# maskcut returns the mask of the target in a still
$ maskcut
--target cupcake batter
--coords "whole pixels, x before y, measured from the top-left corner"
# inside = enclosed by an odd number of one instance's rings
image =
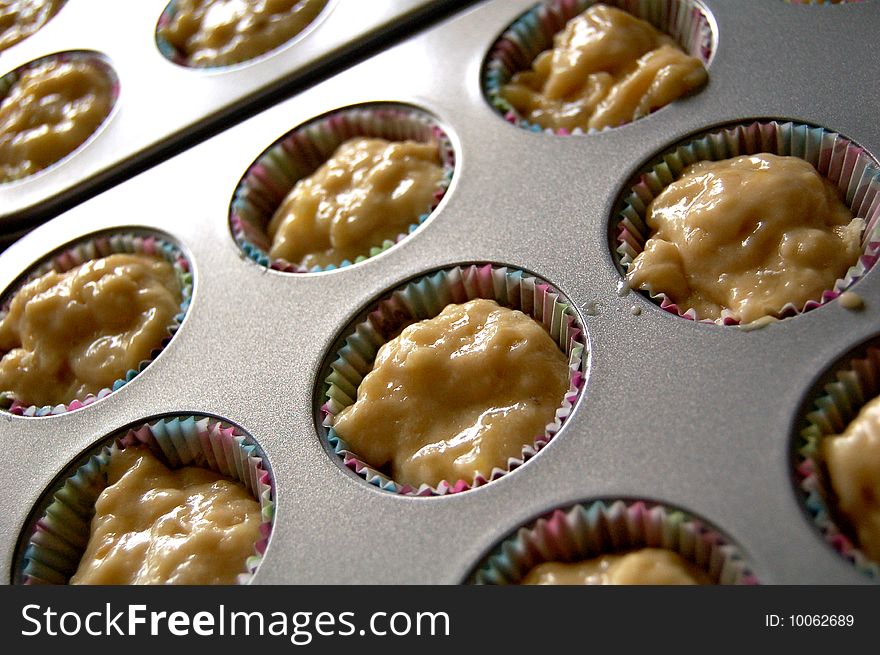
[[[87,262],[64,273],[50,272],[25,285],[13,298],[8,312],[0,322],[0,391],[11,392],[19,402],[38,406],[63,404],[109,387],[149,357],[153,349],[159,347],[180,308],[181,290],[173,268],[166,261],[143,255],[115,254],[108,257]]]
[[[355,138],[342,143],[330,158],[310,176],[299,180],[272,217],[267,230],[272,242],[269,254],[274,259],[282,259],[306,268],[341,264],[345,259],[351,262],[388,240],[393,241],[430,209],[443,176],[437,144],[409,141],[390,142],[380,138]]]
[[[545,128],[560,129],[598,129],[617,126],[647,114],[704,85],[709,78],[701,61],[684,53],[672,38],[658,31],[650,24],[624,11],[598,3],[567,22],[564,30],[555,35],[553,48],[538,54],[531,69],[514,74],[510,82],[502,87],[500,94],[526,119]]]
[[[694,308],[698,318],[718,319],[725,308],[743,324],[777,312],[790,302],[800,309],[809,300],[817,300],[858,260],[863,220],[855,218],[840,199],[839,191],[803,159],[763,153],[715,162],[703,161],[690,166],[650,204],[645,218],[653,233],[627,272],[627,282],[634,288],[664,293],[683,310]]]
[[[85,58],[63,61],[54,57],[28,70],[14,83],[0,103],[0,182],[12,180],[34,174],[70,154],[92,135],[109,114],[114,102],[113,82],[100,64]]]
[[[604,555],[590,560],[572,563],[546,562],[535,567],[522,579],[522,584],[533,585],[692,585],[713,584],[707,574],[699,570],[676,553],[668,550],[653,548],[646,548],[623,554]]]
[[[145,449],[127,448],[111,454],[108,473],[108,486],[100,495],[96,503],[89,541],[76,573],[69,579],[71,584],[235,584],[237,575],[246,571],[246,561],[260,537],[261,508],[242,484],[230,480],[213,471],[193,466],[170,470]]]
[[[328,0],[177,0],[173,18],[158,30],[159,35],[183,55],[191,67],[221,67],[243,62],[274,49],[300,33],[323,9]]]
[[[822,440],[822,455],[826,465],[830,482],[836,497],[837,507],[854,528],[859,547],[871,559],[880,562],[880,398],[875,398],[864,407],[841,435],[829,436]]]
[[[417,487],[424,483],[435,487],[440,481],[472,480],[477,472],[488,478],[493,468],[507,469],[509,458],[521,458],[523,445],[531,445],[553,419],[570,384],[566,357],[541,324],[521,312],[504,308],[492,300],[476,299],[461,305],[448,305],[437,317],[412,324],[380,348],[372,370],[362,381],[357,392],[357,401],[338,414],[334,429],[364,461],[377,468],[390,465],[390,475],[396,482]]]
[[[57,13],[65,0],[0,0],[0,52],[16,44],[37,31]]]

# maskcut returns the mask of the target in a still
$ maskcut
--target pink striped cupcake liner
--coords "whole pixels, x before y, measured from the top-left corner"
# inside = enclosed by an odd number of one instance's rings
[[[795,440],[793,462],[798,494],[805,509],[825,542],[859,571],[873,580],[880,582],[880,562],[874,561],[859,548],[855,533],[848,521],[837,511],[835,497],[821,453],[822,440],[826,437],[843,433],[865,404],[880,395],[880,342],[876,338],[843,358],[824,375],[825,382],[805,404],[799,423],[800,430]]]
[[[747,122],[705,132],[665,152],[643,167],[630,184],[613,215],[611,223],[612,247],[621,272],[625,275],[651,235],[645,219],[649,205],[666,187],[679,178],[686,167],[696,162],[706,160],[717,161],[738,156],[762,153],[798,157],[810,163],[819,173],[838,187],[843,195],[843,200],[857,218],[863,219],[866,226],[861,236],[862,255],[819,299],[807,301],[802,307],[787,303],[772,315],[773,319],[788,318],[819,307],[835,299],[865,276],[877,261],[880,248],[880,170],[876,161],[868,152],[842,135],[823,128],[794,122],[773,121]],[[699,316],[693,308],[678,305],[663,292],[650,289],[641,291],[664,310],[690,320],[727,325],[739,325],[739,320],[726,310],[715,320]]]
[[[166,417],[118,432],[95,445],[70,465],[55,484],[46,491],[32,513],[17,554],[13,575],[15,584],[65,584],[76,571],[88,543],[97,499],[108,484],[107,469],[113,453],[129,447],[146,448],[169,468],[196,466],[212,470],[244,485],[261,506],[260,536],[254,545],[253,554],[242,562],[238,583],[244,584],[250,581],[257,569],[267,548],[274,517],[275,499],[274,482],[266,455],[251,437],[234,425],[213,417],[186,414]]]
[[[462,492],[491,482],[526,463],[554,438],[570,415],[585,386],[588,356],[585,329],[572,304],[549,283],[517,269],[486,264],[456,266],[423,276],[400,287],[370,307],[341,337],[341,345],[331,358],[324,380],[319,432],[322,439],[341,464],[369,483],[385,491],[410,496],[440,496]],[[396,335],[403,326],[411,322],[435,317],[449,304],[466,302],[477,298],[493,299],[503,306],[521,311],[543,325],[568,358],[570,385],[550,425],[531,443],[524,446],[520,458],[510,458],[505,467],[497,467],[472,479],[443,481],[434,487],[424,484],[417,488],[399,483],[362,460],[333,429],[335,418],[341,410],[355,402],[360,383],[371,370],[379,348]]]
[[[332,270],[356,264],[387,250],[417,230],[439,205],[451,182],[455,165],[455,153],[448,135],[432,116],[415,108],[393,103],[380,103],[346,108],[335,111],[297,127],[270,146],[249,168],[236,188],[230,209],[229,224],[234,240],[245,255],[262,266],[283,272],[302,273]],[[346,260],[339,266],[316,267],[308,269],[282,259],[272,259],[269,255],[271,241],[266,230],[273,215],[297,181],[314,173],[343,142],[354,137],[384,138],[390,141],[412,140],[422,143],[437,143],[444,174],[435,191],[432,203],[405,232],[364,253],[353,261]]]
[[[60,414],[85,407],[107,396],[121,388],[149,366],[149,365],[170,342],[179,329],[191,302],[193,283],[190,262],[179,247],[158,234],[138,231],[127,231],[95,235],[84,239],[35,265],[4,293],[0,302],[0,321],[6,315],[13,297],[25,285],[50,271],[65,272],[90,261],[118,253],[141,254],[162,259],[173,266],[182,292],[182,298],[179,311],[168,326],[164,338],[156,345],[149,358],[141,362],[136,369],[129,370],[124,377],[115,381],[111,386],[80,398],[71,399],[67,404],[37,406],[24,403],[14,397],[13,392],[0,390],[0,410],[27,417],[41,417]],[[6,354],[0,351],[0,357]]]
[[[484,94],[490,104],[506,121],[523,129],[562,136],[586,133],[579,128],[574,130],[542,128],[522,117],[501,94],[502,87],[509,82],[515,73],[529,69],[538,54],[553,47],[553,37],[565,28],[567,22],[599,2],[622,9],[647,22],[676,40],[685,52],[700,59],[707,67],[714,53],[715,37],[711,20],[701,3],[696,0],[543,0],[522,15],[509,25],[493,45],[484,63],[481,77]],[[589,133],[599,131],[591,129]]]
[[[603,499],[554,510],[511,534],[481,560],[467,580],[471,584],[519,584],[532,568],[546,562],[576,562],[615,553],[644,548],[660,548],[675,552],[704,572],[718,585],[753,585],[758,583],[739,547],[711,525],[680,510],[644,500],[607,500]]]

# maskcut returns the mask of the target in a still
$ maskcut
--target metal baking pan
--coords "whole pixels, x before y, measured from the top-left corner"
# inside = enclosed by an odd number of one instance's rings
[[[167,413],[194,412],[218,415],[245,428],[265,450],[274,472],[278,506],[272,538],[254,583],[461,583],[499,539],[553,508],[595,498],[640,498],[679,507],[710,521],[740,546],[758,579],[765,584],[856,584],[869,581],[821,539],[794,490],[791,453],[799,408],[820,375],[852,347],[876,335],[880,324],[880,274],[871,271],[855,288],[866,304],[862,312],[849,312],[836,302],[757,330],[701,324],[669,314],[638,293],[622,294],[608,236],[612,211],[625,186],[643,163],[683,138],[717,125],[764,117],[789,119],[837,130],[876,155],[880,150],[876,67],[869,65],[880,18],[880,2],[832,6],[798,6],[775,0],[703,0],[716,28],[717,46],[705,90],[627,126],[591,135],[563,137],[526,132],[507,123],[489,106],[480,88],[481,67],[493,41],[533,0],[496,0],[478,5],[289,99],[72,209],[29,234],[0,255],[0,288],[5,288],[38,259],[71,241],[95,231],[133,227],[161,232],[181,244],[193,263],[194,293],[189,313],[175,338],[154,363],[121,390],[86,408],[45,419],[0,415],[0,440],[7,462],[0,486],[7,508],[0,519],[0,577],[9,581],[16,543],[34,503],[59,472],[89,446],[122,426]],[[560,433],[526,465],[480,488],[444,497],[412,498],[381,491],[348,472],[323,447],[316,423],[320,369],[338,335],[370,301],[425,271],[463,262],[493,262],[530,270],[558,287],[580,309],[588,334],[590,366],[584,395]],[[325,273],[296,275],[267,270],[243,256],[231,237],[228,220],[230,198],[242,174],[264,149],[295,126],[339,107],[381,101],[409,104],[431,113],[445,126],[456,150],[456,176],[436,213],[408,239],[361,264]]]
[[[272,53],[235,66],[209,69],[186,68],[165,58],[156,45],[155,28],[168,0],[142,0],[133,4],[107,0],[69,0],[40,31],[0,54],[0,76],[42,56],[65,51],[89,51],[105,56],[119,78],[120,92],[116,107],[92,140],[59,164],[23,180],[0,185],[0,233],[13,232],[60,211],[74,201],[86,197],[108,179],[121,180],[126,169],[198,132],[204,134],[260,99],[314,79],[321,69],[339,58],[403,30],[414,28],[420,19],[463,3],[459,0],[330,0],[320,15],[302,33]]]

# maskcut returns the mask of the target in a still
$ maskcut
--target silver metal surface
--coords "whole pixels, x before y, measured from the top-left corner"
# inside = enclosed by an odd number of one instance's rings
[[[32,232],[0,256],[0,289],[46,253],[93,230],[130,226],[158,229],[181,243],[194,262],[195,289],[191,309],[177,336],[150,367],[119,391],[85,409],[42,419],[0,415],[0,442],[6,462],[0,487],[6,508],[0,517],[0,577],[8,581],[15,543],[33,503],[62,468],[81,451],[120,426],[166,412],[208,412],[234,421],[250,432],[267,452],[274,473],[278,500],[274,533],[254,583],[458,583],[498,540],[524,522],[558,506],[596,497],[642,497],[677,506],[708,519],[740,544],[763,583],[861,583],[866,579],[827,546],[804,514],[793,489],[790,452],[795,412],[816,377],[850,347],[876,333],[880,324],[880,273],[873,271],[853,289],[866,300],[863,312],[848,312],[837,302],[753,332],[690,322],[664,312],[636,292],[621,297],[607,238],[610,213],[623,186],[643,161],[689,134],[720,123],[759,117],[790,118],[836,130],[880,155],[874,38],[880,25],[880,2],[820,7],[765,0],[704,0],[718,27],[718,48],[710,68],[710,84],[702,92],[627,126],[587,137],[558,137],[528,133],[505,123],[482,98],[478,74],[484,57],[497,35],[533,0],[486,2],[283,103],[80,205]],[[336,335],[366,303],[405,279],[437,266],[476,260],[510,264],[532,270],[556,285],[581,308],[596,305],[585,317],[592,363],[583,399],[557,437],[527,465],[486,486],[447,498],[407,498],[382,492],[344,471],[319,442],[314,420],[317,373]],[[322,274],[290,275],[265,270],[240,255],[227,226],[229,199],[245,168],[275,139],[298,124],[337,107],[368,101],[407,102],[434,113],[450,132],[457,151],[457,174],[439,209],[415,234],[391,250],[354,267]]]
[[[114,111],[92,140],[66,160],[40,173],[15,182],[0,185],[0,233],[6,231],[3,225],[44,205],[48,199],[60,201],[98,183],[102,175],[114,171],[199,127],[283,82],[289,83],[383,30],[407,20],[431,6],[442,4],[436,0],[331,0],[314,22],[286,45],[269,54],[235,66],[210,69],[189,68],[172,63],[161,54],[155,43],[156,23],[169,0],[138,0],[132,3],[115,0],[68,0],[56,16],[35,34],[0,55],[0,76],[30,61],[54,53],[73,50],[95,51],[106,56],[120,79],[120,94]]]

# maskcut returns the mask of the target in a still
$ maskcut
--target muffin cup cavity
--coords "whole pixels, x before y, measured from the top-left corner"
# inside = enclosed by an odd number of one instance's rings
[[[170,0],[160,15],[155,30],[155,43],[158,50],[166,59],[179,66],[196,70],[203,70],[215,72],[232,69],[264,59],[269,56],[306,36],[316,26],[335,4],[337,0],[326,0],[307,24],[298,32],[276,46],[243,60],[222,64],[214,65],[195,63],[191,61],[188,56],[162,36],[161,30],[174,19],[178,11],[178,5],[177,0]]]
[[[179,247],[165,238],[154,234],[137,232],[121,232],[90,237],[38,263],[4,293],[0,307],[0,320],[9,310],[10,304],[16,293],[28,283],[51,271],[63,273],[90,261],[118,253],[141,254],[162,259],[173,266],[181,289],[182,298],[178,312],[168,326],[164,337],[152,352],[150,358],[140,362],[137,368],[129,370],[123,378],[117,380],[109,387],[101,389],[96,393],[73,399],[65,404],[39,406],[22,404],[11,392],[0,393],[0,409],[20,416],[37,417],[60,414],[87,406],[121,388],[146,368],[170,342],[179,329],[189,307],[192,295],[193,281],[190,262]]]
[[[455,165],[455,153],[448,135],[431,115],[411,107],[389,103],[354,107],[338,110],[297,127],[269,147],[249,168],[236,188],[230,209],[229,223],[234,240],[245,255],[259,265],[283,272],[300,273],[328,271],[358,263],[387,250],[416,230],[438,206],[450,185]],[[383,138],[392,141],[412,140],[423,143],[437,142],[444,174],[434,193],[431,206],[406,231],[357,257],[354,262],[346,260],[338,266],[315,267],[308,269],[282,259],[272,259],[269,254],[271,240],[267,233],[267,227],[273,215],[297,181],[314,173],[344,141],[357,137]]]
[[[628,186],[614,212],[611,222],[611,247],[620,270],[625,276],[652,233],[645,221],[649,204],[668,186],[678,179],[686,167],[699,161],[716,161],[764,152],[782,156],[795,156],[808,162],[823,176],[839,188],[843,195],[843,202],[852,212],[854,217],[864,219],[865,227],[861,237],[861,256],[818,300],[809,300],[802,307],[788,303],[769,316],[768,320],[781,319],[797,315],[828,303],[849,289],[872,269],[880,252],[880,170],[876,161],[868,152],[842,135],[820,127],[791,122],[757,121],[706,132],[667,151],[646,165]],[[641,292],[666,311],[691,320],[724,325],[739,325],[740,321],[725,308],[718,319],[702,317],[692,308],[678,305],[665,294],[650,288]]]
[[[456,266],[423,276],[402,286],[376,303],[349,327],[340,340],[342,344],[332,356],[324,378],[319,421],[321,438],[342,464],[376,487],[394,493],[413,496],[439,496],[461,492],[486,484],[519,467],[536,455],[557,433],[571,413],[585,385],[587,348],[584,328],[572,305],[548,283],[519,270],[486,264]],[[463,303],[477,298],[491,299],[506,307],[519,310],[541,323],[568,358],[569,386],[551,424],[531,444],[524,446],[520,458],[509,458],[506,466],[467,480],[446,480],[433,487],[423,484],[417,488],[399,483],[362,461],[332,428],[338,413],[355,402],[360,381],[372,370],[373,362],[381,346],[392,338],[408,322],[434,318],[450,303]]]
[[[31,61],[0,77],[0,104],[6,98],[10,90],[26,72],[49,62],[56,61],[60,63],[82,61],[94,64],[100,69],[111,85],[110,109],[107,115],[89,136],[73,150],[47,166],[30,174],[7,177],[0,177],[0,186],[11,183],[31,179],[53,169],[73,157],[97,137],[113,116],[119,98],[120,84],[118,76],[107,58],[99,53],[86,50],[74,50],[48,55]]]
[[[27,27],[31,29],[20,31],[23,26],[20,20],[21,16],[20,9],[13,6],[13,11],[16,18],[13,25],[19,28],[14,34],[9,32],[12,25],[6,26],[0,33],[0,53],[13,47],[37,33],[57,15],[65,5],[66,0],[57,0],[57,2],[39,2],[24,3],[26,9],[28,4],[34,6],[33,10],[39,12],[37,19],[29,23]]]
[[[231,424],[215,418],[196,415],[177,415],[123,430],[97,444],[71,465],[43,496],[26,530],[13,575],[16,584],[66,584],[77,568],[88,543],[95,503],[103,490],[108,486],[107,470],[112,453],[128,447],[144,447],[171,469],[193,466],[209,469],[243,484],[261,506],[260,538],[254,545],[254,552],[242,565],[242,572],[238,577],[238,584],[245,584],[252,578],[264,555],[272,527],[275,503],[274,483],[266,456],[253,439]]]
[[[502,87],[509,82],[515,73],[529,69],[537,55],[552,47],[554,35],[563,30],[568,21],[598,2],[621,9],[651,24],[660,31],[672,37],[687,54],[699,58],[707,68],[714,51],[715,38],[712,22],[706,9],[696,0],[543,0],[510,24],[492,46],[483,66],[481,77],[483,92],[489,103],[506,121],[523,129],[562,136],[599,132],[603,130],[577,128],[573,130],[544,128],[523,118],[501,94]]]
[[[841,434],[859,413],[863,406],[880,394],[880,342],[875,338],[870,345],[858,349],[857,356],[845,358],[831,369],[830,381],[823,385],[806,404],[798,425],[799,431],[795,439],[794,464],[795,477],[800,498],[807,513],[826,542],[859,571],[875,581],[880,581],[880,563],[869,558],[858,546],[848,521],[836,511],[834,494],[821,454],[821,442],[827,436]]]
[[[616,500],[597,500],[554,511],[519,529],[500,543],[477,565],[466,582],[473,584],[519,584],[531,569],[544,562],[575,562],[617,552],[650,547],[673,551],[706,573],[718,584],[754,585],[758,583],[738,547],[714,528],[682,511],[646,501]]]

